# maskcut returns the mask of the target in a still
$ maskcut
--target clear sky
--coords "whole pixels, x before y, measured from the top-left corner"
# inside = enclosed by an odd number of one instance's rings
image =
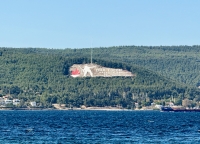
[[[0,0],[0,47],[34,47],[57,48],[75,48],[98,47],[103,47],[127,45],[145,45],[149,46],[172,45],[200,45],[200,0]]]

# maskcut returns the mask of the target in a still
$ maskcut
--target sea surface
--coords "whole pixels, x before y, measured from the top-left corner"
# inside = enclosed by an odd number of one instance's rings
[[[88,111],[83,110],[53,111],[48,111],[43,110],[39,111],[0,111],[0,143],[4,144],[9,143],[32,143],[36,144],[73,143],[81,144],[96,143],[114,144],[127,143],[165,143],[163,144],[172,143],[170,144],[179,143],[200,143],[200,113],[174,113],[170,112],[148,111],[96,111],[92,110]]]

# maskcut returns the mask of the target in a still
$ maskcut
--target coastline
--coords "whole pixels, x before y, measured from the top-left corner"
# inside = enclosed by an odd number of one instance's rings
[[[63,111],[74,110],[89,111],[87,110],[92,111],[155,111],[155,109],[128,109],[116,107],[81,107],[79,108],[75,107],[71,108],[65,107],[59,107],[47,108],[35,107],[19,108],[13,107],[15,108],[9,107],[0,107],[0,111],[14,110],[18,111],[23,110],[27,111],[38,110],[40,111],[41,109],[41,111],[46,110],[59,110]]]
[[[18,108],[4,107],[0,107],[0,111],[3,110],[1,111],[6,110],[93,110],[104,111],[102,110],[107,111],[126,111],[130,109],[126,109],[114,107],[94,107],[78,108],[69,108],[65,107],[55,108],[56,107],[52,108],[40,108],[36,107],[28,108]]]
[[[80,110],[96,110],[103,111],[101,110],[110,111],[120,111],[129,110],[127,109],[120,108],[114,107],[88,107]]]

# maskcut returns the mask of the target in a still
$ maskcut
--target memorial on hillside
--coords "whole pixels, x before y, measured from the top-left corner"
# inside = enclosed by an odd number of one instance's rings
[[[70,70],[71,76],[75,78],[76,77],[117,77],[117,76],[132,77],[136,75],[134,74],[133,74],[129,71],[121,69],[110,68],[101,66],[97,64],[94,64],[92,61],[92,48],[91,51],[91,63],[85,64],[73,64],[70,68]]]
[[[75,64],[70,67],[70,72],[72,77],[113,77],[120,76],[129,77],[136,76],[130,72],[126,70],[120,69],[116,69],[112,68],[104,67],[101,66],[96,64],[91,63],[89,64]]]

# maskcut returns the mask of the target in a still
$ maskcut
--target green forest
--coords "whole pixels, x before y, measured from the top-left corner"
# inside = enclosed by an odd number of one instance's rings
[[[140,106],[149,106],[152,102],[156,102],[162,104],[174,98],[174,104],[181,105],[183,99],[187,99],[192,100],[193,105],[198,105],[200,98],[200,90],[197,88],[200,84],[199,79],[200,81],[200,61],[199,56],[200,46],[159,46],[153,47],[149,46],[115,46],[117,47],[72,49],[68,48],[64,49],[30,48],[10,48],[0,47],[0,97],[8,95],[13,98],[17,98],[21,100],[21,107],[32,101],[36,101],[38,106],[47,108],[56,103],[59,104],[73,105],[75,107],[79,107],[83,105],[88,106],[97,106],[101,107],[106,106],[115,106],[119,105],[125,108],[134,108],[134,104],[138,102]],[[115,68],[119,68],[130,71],[137,75],[134,77],[96,77],[74,78],[70,77],[69,67],[75,64],[79,64],[90,63],[91,50],[92,50],[93,62],[105,67]]]

